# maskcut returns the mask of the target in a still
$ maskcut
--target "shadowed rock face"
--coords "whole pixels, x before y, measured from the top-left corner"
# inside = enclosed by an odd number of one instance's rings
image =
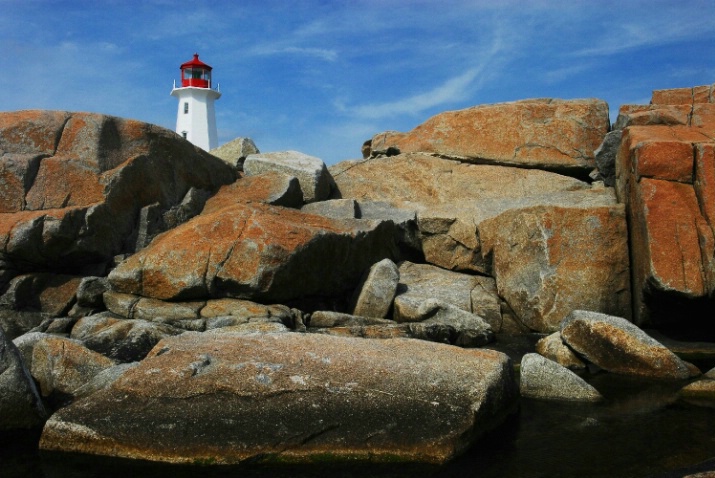
[[[516,396],[508,357],[497,352],[464,349],[412,340],[394,339],[382,341],[299,334],[279,334],[240,336],[229,334],[188,334],[162,341],[140,365],[128,371],[110,387],[57,412],[46,425],[41,442],[41,448],[174,462],[236,463],[249,460],[282,462],[345,459],[372,461],[399,460],[442,463],[464,449],[506,411]]]
[[[0,114],[0,257],[4,262],[4,269],[31,270],[61,269],[79,271],[87,265],[104,263],[120,251],[133,250],[128,241],[137,228],[137,216],[141,208],[155,203],[164,211],[180,203],[191,187],[212,191],[235,180],[235,169],[186,142],[170,131],[145,123],[96,114],[46,111],[21,111]]]
[[[713,103],[712,86],[654,91],[652,103],[648,109],[649,122],[636,122],[625,112],[623,123],[636,125],[625,129],[616,161],[616,181],[619,200],[626,203],[632,255],[634,318],[638,324],[651,322],[660,325],[676,322],[700,322],[700,326],[705,325],[702,318],[712,306],[712,298],[715,293],[715,179],[715,107]],[[676,111],[683,110],[684,118],[676,122],[668,119]]]
[[[431,118],[408,133],[386,132],[373,137],[371,147],[373,152],[382,152],[394,147],[401,152],[424,152],[463,159],[470,162],[509,165],[549,170],[584,176],[595,167],[594,153],[609,129],[608,106],[604,101],[593,99],[576,100],[535,99],[506,103],[477,106],[462,110],[441,113]]]

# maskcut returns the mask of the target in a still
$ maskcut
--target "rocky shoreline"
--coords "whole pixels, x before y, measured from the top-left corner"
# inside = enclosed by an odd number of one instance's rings
[[[529,100],[441,113],[408,133],[380,132],[363,146],[363,158],[327,167],[321,160],[298,152],[262,153],[246,138],[208,154],[158,126],[96,114],[41,111],[0,113],[0,283],[0,431],[41,430],[41,449],[165,462],[198,464],[392,462],[443,464],[453,460],[513,412],[521,397],[586,403],[602,400],[601,393],[581,378],[597,373],[678,383],[683,398],[715,402],[715,375],[686,361],[714,358],[715,331],[711,319],[715,295],[715,85],[653,92],[651,105],[624,105],[613,127],[601,100]],[[514,357],[489,349],[503,337],[542,335],[533,352]]]

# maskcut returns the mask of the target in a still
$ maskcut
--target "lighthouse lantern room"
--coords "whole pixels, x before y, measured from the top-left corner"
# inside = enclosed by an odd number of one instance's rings
[[[217,87],[213,89],[211,77],[212,67],[199,60],[199,55],[195,53],[192,60],[185,62],[180,66],[181,74],[181,87],[177,88],[175,80],[171,95],[177,97],[179,101],[176,126],[176,132],[181,135],[195,145],[207,151],[214,149],[218,146],[217,130],[216,126],[214,101],[222,95]]]

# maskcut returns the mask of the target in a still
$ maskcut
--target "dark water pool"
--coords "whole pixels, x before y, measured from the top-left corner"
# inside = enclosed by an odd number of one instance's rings
[[[502,427],[482,439],[466,454],[445,467],[417,466],[366,466],[265,468],[261,467],[185,467],[57,454],[41,454],[35,451],[36,437],[4,437],[0,442],[0,478],[43,477],[49,478],[128,477],[144,478],[169,476],[173,478],[220,477],[424,477],[537,478],[682,476],[682,473],[667,473],[715,458],[715,408],[677,400],[679,384],[639,381],[602,373],[588,380],[606,396],[606,402],[594,406],[522,399],[519,409]],[[701,465],[701,469],[715,470],[715,462]]]

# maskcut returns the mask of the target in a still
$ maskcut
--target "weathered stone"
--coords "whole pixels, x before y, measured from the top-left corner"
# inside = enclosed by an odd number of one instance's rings
[[[50,317],[45,313],[8,310],[0,308],[0,326],[4,331],[8,339],[12,340],[24,334],[29,332],[40,325]]]
[[[274,320],[266,319],[255,319],[245,323],[241,323],[230,325],[215,326],[207,331],[207,333],[220,334],[229,334],[235,336],[245,335],[266,334],[287,333],[292,331],[283,324]],[[213,325],[218,325],[215,321]]]
[[[535,349],[538,354],[569,369],[582,369],[586,368],[586,364],[564,343],[559,332],[555,332],[550,335],[539,340],[536,345]]]
[[[117,364],[100,371],[87,382],[72,392],[74,400],[88,396],[107,387],[117,380],[128,370],[135,367],[140,363],[137,362],[130,363],[125,363]]]
[[[408,327],[414,338],[446,343],[463,347],[478,347],[494,341],[494,334],[489,324],[479,316],[461,309],[455,306],[436,299],[427,298],[420,301],[413,315],[421,318],[419,322],[411,322]]]
[[[32,368],[32,356],[34,347],[40,340],[53,336],[45,332],[28,332],[14,339],[13,343],[17,348],[21,355],[24,363],[29,372]]]
[[[208,200],[202,212],[204,214],[209,214],[238,203],[256,202],[299,209],[303,204],[303,195],[298,180],[294,177],[284,173],[275,171],[269,171],[258,175],[244,177],[229,185],[223,186],[212,198]]]
[[[434,298],[481,317],[490,325],[495,332],[501,331],[502,322],[501,309],[494,279],[482,276],[476,276],[443,270],[437,267],[425,264],[415,264],[408,261],[404,261],[399,264],[400,280],[394,304],[393,318],[397,321],[410,321],[411,313],[402,314],[401,309],[414,309],[414,301],[421,301],[427,298]]]
[[[205,302],[168,302],[154,299],[144,298],[139,298],[139,300],[134,304],[130,318],[151,321],[161,318],[170,323],[185,320],[190,320],[199,318],[200,310],[205,306]]]
[[[250,138],[239,137],[221,146],[210,151],[211,154],[222,159],[239,170],[243,170],[243,164],[247,156],[260,153],[253,140]]]
[[[201,317],[209,319],[212,318],[229,316],[247,320],[256,319],[275,319],[280,322],[289,323],[293,321],[293,313],[289,307],[280,304],[268,305],[264,305],[246,300],[234,299],[217,299],[207,301],[205,306],[201,309],[200,313]]]
[[[611,187],[615,185],[616,169],[616,158],[620,145],[622,134],[622,130],[615,130],[606,134],[604,140],[594,153],[595,157],[596,165],[603,180],[605,185]]]
[[[211,297],[229,297],[276,302],[313,295],[330,295],[354,288],[362,272],[375,262],[395,255],[393,225],[388,222],[377,223],[363,220],[338,221],[290,209],[252,203],[230,206],[212,214],[203,214],[187,223],[158,237],[151,246],[130,257],[110,273],[109,279],[115,291],[165,300],[186,300]],[[192,244],[192,248],[176,249],[175,244]]]
[[[490,198],[474,201],[457,202],[429,208],[418,213],[418,225],[425,261],[450,270],[488,274],[492,273],[492,262],[484,257],[489,251],[489,244],[483,252],[482,242],[488,242],[490,233],[479,230],[483,222],[497,217],[506,211],[538,206],[550,206],[572,208],[581,208],[611,206],[618,204],[613,189],[595,186],[590,189],[527,195],[522,197]]]
[[[241,336],[203,333],[186,335],[161,342],[149,357],[108,387],[57,412],[44,428],[40,447],[45,450],[58,450],[172,462],[238,463],[246,460],[268,462],[331,460],[444,462],[467,448],[480,433],[496,424],[516,398],[509,359],[501,353],[477,349],[468,350],[410,340],[372,340],[348,339],[312,334],[278,334]],[[216,419],[217,406],[221,410],[220,419]]]
[[[403,338],[417,338],[410,328],[410,324],[405,323],[401,324],[393,323],[389,324],[372,324],[368,323],[362,324],[349,324],[331,327],[317,328],[309,327],[308,332],[326,335],[367,339],[376,339],[381,340]],[[421,340],[435,341],[444,343],[441,337],[437,340],[433,340],[428,337],[429,329],[417,330]]]
[[[392,204],[382,201],[368,201],[358,201],[358,212],[356,217],[362,219],[385,221],[389,221],[393,222],[396,228],[396,234],[398,246],[400,248],[401,256],[408,258],[418,255],[422,255],[422,245],[419,236],[416,220],[416,211],[411,209],[405,209],[393,206]]]
[[[17,347],[6,337],[4,331],[0,327],[0,431],[19,429],[37,428],[41,427],[47,417],[47,413],[40,397],[38,391]]]
[[[533,330],[553,333],[569,312],[576,309],[586,309],[630,317],[630,281],[627,233],[623,205],[602,207],[570,208],[541,206],[508,211],[491,220],[480,223],[480,238],[482,242],[482,254],[491,258],[499,296],[505,299],[523,323]]]
[[[482,163],[486,162],[503,165],[515,165],[557,171],[569,174],[587,175],[595,166],[593,153],[609,129],[608,106],[604,101],[593,99],[571,100],[543,99],[534,99],[501,104],[483,105],[461,110],[441,113],[431,118],[408,133],[385,132],[372,137],[372,151],[395,147],[403,153],[412,152],[427,152]]]
[[[211,191],[191,187],[186,194],[181,202],[177,205],[173,206],[162,214],[162,231],[172,229],[185,222],[197,215],[203,210],[206,202],[211,195]]]
[[[520,392],[522,396],[541,399],[593,402],[603,400],[602,395],[593,387],[567,368],[536,353],[528,353],[522,357],[520,369]]]
[[[715,99],[713,91],[715,85],[705,85],[695,87],[654,90],[652,93],[651,104],[658,105],[690,105],[698,103],[715,103]]]
[[[49,316],[54,317],[65,315],[69,310],[76,299],[76,293],[81,281],[80,277],[61,274],[43,273],[32,273],[15,277],[10,283],[7,290],[0,299],[0,303],[4,306],[16,310],[35,311],[45,313]]]
[[[6,192],[1,202],[5,205],[0,217],[0,253],[4,260],[3,269],[11,268],[21,271],[44,270],[60,270],[83,274],[87,268],[102,269],[114,255],[133,249],[130,238],[135,237],[136,221],[142,207],[157,203],[165,210],[180,202],[191,187],[213,191],[222,184],[234,182],[235,170],[218,159],[182,140],[173,132],[141,122],[88,113],[24,111],[0,114],[0,135],[2,141],[0,161],[14,164],[0,167],[0,171],[18,170],[17,155],[41,156],[35,172],[35,159],[25,169],[27,174],[11,173],[8,180],[16,185],[4,189],[0,183],[0,192]],[[26,183],[21,188],[18,181]]]
[[[692,373],[688,366],[679,358],[664,346],[646,334],[639,328],[625,319],[595,312],[576,310],[565,319],[561,328],[561,336],[568,346],[589,361],[605,370],[616,373],[666,379],[688,379]]]
[[[389,259],[384,259],[371,266],[356,290],[356,294],[351,313],[355,315],[368,317],[385,318],[389,314],[399,281],[399,273],[397,265]]]
[[[541,170],[462,163],[425,154],[416,153],[357,161],[347,161],[331,166],[330,170],[338,189],[335,197],[356,199],[361,205],[367,201],[386,202],[405,209],[419,211],[432,206],[496,199],[516,198],[565,191],[571,191],[590,188],[590,184],[569,177]]]
[[[353,199],[334,199],[330,200],[315,202],[306,205],[301,208],[304,213],[314,214],[337,219],[347,219],[360,218],[358,206],[357,202]]]
[[[364,317],[331,311],[315,311],[310,316],[309,323],[309,327],[314,328],[344,327],[363,326],[382,325],[386,326],[396,324],[391,320],[373,317]]]
[[[133,318],[133,309],[141,297],[133,294],[129,294],[119,293],[108,289],[103,295],[103,300],[106,307],[112,313],[125,318]]]
[[[78,304],[82,306],[100,308],[104,308],[104,303],[103,294],[108,291],[109,287],[108,280],[104,277],[85,277],[81,279],[76,294]]]
[[[619,110],[619,115],[614,125],[614,129],[619,130],[631,126],[672,125],[689,125],[691,121],[692,106],[688,105],[622,105]]]
[[[45,337],[37,342],[33,348],[32,367],[31,372],[33,377],[38,383],[42,396],[48,399],[53,403],[60,403],[72,397],[73,391],[90,381],[98,373],[114,365],[114,361],[96,352],[90,350],[74,340],[58,337]]]
[[[303,193],[303,202],[308,203],[327,199],[331,191],[332,179],[324,162],[318,158],[295,151],[286,151],[273,153],[255,154],[247,156],[244,165],[245,175],[252,176],[270,171],[276,171],[288,174],[297,178]]]
[[[73,330],[72,337],[78,339],[89,349],[123,363],[132,362],[142,360],[157,343],[163,338],[180,334],[184,331],[166,324],[149,322],[142,320],[128,319],[115,321],[104,318],[95,319],[88,317],[80,320]],[[94,326],[91,325],[94,320],[99,320]]]
[[[685,398],[691,399],[702,400],[715,401],[715,380],[711,380],[704,379],[702,380],[698,380],[686,386],[680,390],[680,395]]]

